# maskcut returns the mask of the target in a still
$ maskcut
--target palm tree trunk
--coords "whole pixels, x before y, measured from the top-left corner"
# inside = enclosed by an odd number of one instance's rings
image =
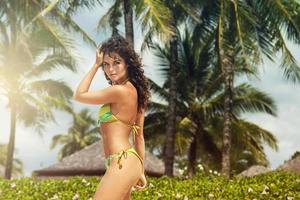
[[[188,155],[188,177],[191,178],[192,178],[192,177],[195,173],[195,169],[197,154],[197,144],[198,136],[197,138],[198,133],[196,133],[193,137],[193,139],[189,148]]]
[[[8,147],[6,159],[5,173],[5,177],[6,179],[10,179],[11,178],[12,168],[13,158],[15,143],[15,138],[16,120],[16,106],[14,102],[12,100],[11,102],[11,112],[10,135]]]
[[[178,36],[174,35],[171,40],[170,43],[171,58],[170,69],[170,95],[169,100],[168,119],[166,131],[166,152],[164,162],[165,160],[165,174],[168,176],[173,176],[173,170],[174,156],[175,152],[174,149],[175,145],[175,141],[176,127],[175,129],[176,121],[176,95],[177,97],[176,90],[176,64],[178,55],[177,54],[177,37]]]
[[[128,41],[132,46],[134,49],[134,39],[133,22],[133,11],[132,9],[130,0],[125,0],[123,1],[124,7],[124,12],[125,28],[125,32],[126,38]]]
[[[223,60],[224,71],[225,81],[224,105],[224,119],[223,134],[223,138],[222,159],[222,169],[221,171],[224,176],[229,179],[230,177],[230,158],[231,138],[231,134],[232,128],[231,130],[232,122],[232,105],[233,97],[232,93],[233,85],[233,77],[234,79],[233,69],[234,59],[233,50],[231,49],[232,50],[228,50],[228,57]]]

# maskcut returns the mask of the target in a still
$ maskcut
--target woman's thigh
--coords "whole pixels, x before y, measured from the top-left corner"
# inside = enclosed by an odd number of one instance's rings
[[[98,186],[95,194],[92,200],[121,200],[128,196],[128,192],[134,184],[135,185],[141,175],[142,167],[139,159],[134,155],[130,153],[127,153],[127,158],[122,157],[121,159],[122,167],[123,168],[119,169],[119,165],[117,164],[118,156],[111,159],[110,165],[106,171],[100,182]]]
[[[130,200],[131,194],[131,187],[127,192],[123,199],[121,200]]]

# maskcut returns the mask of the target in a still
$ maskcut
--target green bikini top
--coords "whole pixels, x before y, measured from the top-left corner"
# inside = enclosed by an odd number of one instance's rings
[[[110,122],[120,121],[126,125],[132,128],[133,130],[134,138],[133,136],[133,140],[135,143],[135,138],[138,133],[137,129],[140,129],[140,127],[134,123],[133,125],[129,124],[126,122],[118,118],[112,113],[110,104],[103,104],[100,108],[98,112],[98,117],[99,115],[98,121],[98,125],[101,122],[105,122],[112,123]]]

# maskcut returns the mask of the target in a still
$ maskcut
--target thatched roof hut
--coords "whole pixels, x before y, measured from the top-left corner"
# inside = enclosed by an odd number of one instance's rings
[[[272,171],[272,170],[264,166],[260,165],[254,165],[250,167],[239,174],[238,173],[237,177],[241,177],[243,176],[250,177],[255,176],[259,174],[266,173],[270,171]]]
[[[64,178],[64,177],[80,175],[85,176],[102,176],[105,172],[105,167],[104,163],[105,157],[102,146],[102,142],[100,140],[88,146],[81,150],[74,153],[73,154],[62,159],[62,161],[42,169],[36,170],[32,172],[32,176],[38,179],[47,178]],[[164,163],[158,158],[147,151],[145,153],[145,175],[150,176],[159,177],[163,175],[165,170]],[[177,174],[176,170],[174,174]]]
[[[285,162],[276,169],[276,170],[291,171],[300,173],[300,155],[298,155],[292,159],[289,160]]]

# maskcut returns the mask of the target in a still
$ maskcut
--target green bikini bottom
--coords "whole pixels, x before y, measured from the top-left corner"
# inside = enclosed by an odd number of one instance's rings
[[[118,157],[118,161],[117,162],[119,166],[119,169],[123,168],[122,167],[121,161],[122,155],[126,160],[127,158],[127,153],[131,153],[137,156],[141,162],[141,163],[143,167],[143,162],[141,158],[133,147],[131,147],[129,148],[113,154],[110,154],[105,160],[105,165],[106,169],[108,168],[113,157],[117,156]]]

